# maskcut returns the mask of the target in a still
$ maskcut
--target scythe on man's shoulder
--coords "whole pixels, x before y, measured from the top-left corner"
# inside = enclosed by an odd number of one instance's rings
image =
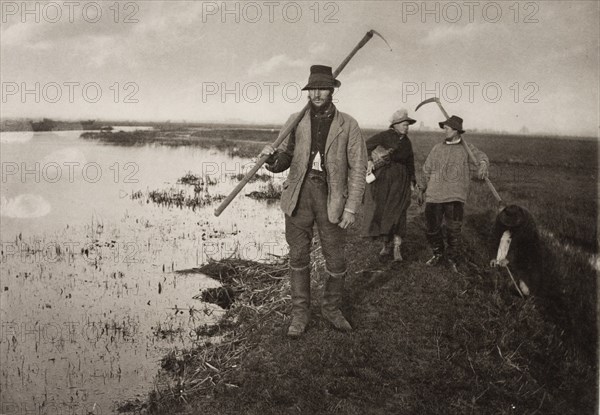
[[[215,216],[219,216],[222,212],[231,202],[256,173],[269,157],[269,155],[262,155],[257,161],[255,165],[238,184],[215,210]],[[383,36],[374,30],[369,30],[362,39],[332,74],[335,79],[339,74],[358,51],[375,35],[380,36],[389,47],[388,43]],[[277,148],[300,122],[304,116],[305,112],[309,109],[310,103],[307,103],[297,116],[285,129],[281,131],[277,139],[272,145],[273,148]]]

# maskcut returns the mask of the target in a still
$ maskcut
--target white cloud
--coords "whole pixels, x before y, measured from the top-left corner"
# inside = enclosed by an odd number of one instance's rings
[[[329,49],[328,45],[324,42],[320,42],[318,43],[316,42],[311,44],[308,50],[310,54],[314,57],[318,57],[322,56],[327,53]]]
[[[110,59],[119,58],[119,65],[128,64],[128,60],[120,60],[123,56],[122,50],[124,45],[116,38],[109,35],[90,35],[83,38],[85,39],[80,39],[76,42],[72,42],[70,46],[73,55],[76,55],[79,60],[86,66],[101,67],[107,63]]]
[[[433,46],[434,45],[447,44],[456,40],[463,40],[475,36],[479,36],[484,29],[483,25],[470,24],[465,26],[458,25],[438,26],[428,32],[427,36],[420,41],[421,44]]]
[[[35,27],[30,24],[14,24],[9,26],[1,28],[0,32],[2,43],[3,48],[10,46],[17,46],[22,45],[27,42],[32,38]]]
[[[265,75],[272,74],[278,71],[291,68],[305,68],[309,66],[308,60],[302,59],[294,59],[284,54],[280,54],[272,57],[267,61],[259,63],[253,63],[248,70],[248,75],[252,77],[259,75]]]
[[[2,216],[12,218],[33,218],[46,216],[51,210],[51,205],[41,196],[33,194],[22,194],[13,198],[9,198],[2,196],[0,203],[1,208],[0,211]]]

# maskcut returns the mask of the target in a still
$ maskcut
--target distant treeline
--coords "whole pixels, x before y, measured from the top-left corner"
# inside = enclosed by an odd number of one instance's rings
[[[215,128],[220,129],[226,128],[231,129],[244,129],[248,130],[257,129],[272,129],[279,130],[281,126],[269,124],[261,125],[236,124],[212,123],[196,123],[174,122],[127,121],[104,119],[95,119],[95,125],[99,127],[104,126],[148,126],[163,131],[178,131],[184,129],[193,129],[204,128],[211,129]],[[42,120],[42,116],[38,118],[20,118],[4,119],[0,120],[0,132],[11,131],[32,131],[31,122],[37,122]],[[79,130],[83,128],[81,123],[88,120],[69,121],[52,119],[55,124],[55,131]]]
[[[42,119],[22,119],[14,120],[9,119],[0,121],[0,132],[19,131],[32,131],[31,122],[38,122]],[[52,129],[56,131],[82,130],[82,126],[81,122],[69,121],[58,121],[52,120],[54,124]]]
[[[255,141],[273,142],[278,138],[279,128],[266,129],[242,128],[221,128],[201,130],[196,131],[191,134],[192,137],[205,138],[223,138],[231,140],[237,140],[244,141],[248,140]]]

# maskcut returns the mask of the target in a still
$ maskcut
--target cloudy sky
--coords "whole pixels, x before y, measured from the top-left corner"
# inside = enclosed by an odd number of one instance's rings
[[[413,112],[420,101],[438,94],[449,112],[464,117],[466,129],[491,129],[515,132],[525,127],[532,132],[597,135],[599,120],[599,5],[598,1],[486,1],[462,2],[410,1],[294,2],[278,1],[252,2],[134,1],[22,2],[2,0],[0,75],[2,83],[1,117],[47,117],[66,119],[110,119],[281,123],[302,107],[306,98],[299,90],[307,81],[310,64],[338,65],[370,28],[377,30],[389,41],[392,52],[380,38],[373,38],[354,58],[339,76],[342,86],[336,94],[338,108],[353,115],[364,127],[384,127],[394,110],[404,107],[416,118],[431,128],[440,118],[440,112],[432,105]]]

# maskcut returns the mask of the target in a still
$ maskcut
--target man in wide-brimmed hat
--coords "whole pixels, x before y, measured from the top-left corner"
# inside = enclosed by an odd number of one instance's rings
[[[364,193],[367,161],[365,144],[357,122],[349,115],[338,111],[332,100],[334,88],[340,87],[340,82],[333,77],[331,67],[315,65],[311,67],[308,84],[302,89],[308,91],[310,109],[277,150],[267,144],[261,154],[271,155],[267,162],[267,169],[273,172],[281,172],[290,169],[282,190],[281,207],[285,214],[285,225],[286,239],[289,245],[291,293],[292,301],[292,318],[287,334],[296,338],[304,332],[310,319],[310,251],[313,235],[313,224],[317,224],[327,273],[321,305],[322,314],[337,330],[348,331],[353,329],[340,310],[346,272],[346,264],[344,251],[346,228],[353,224]],[[292,114],[283,129],[296,118],[297,114]]]
[[[460,242],[464,205],[468,195],[471,173],[471,167],[477,168],[477,175],[481,180],[488,176],[489,161],[487,155],[468,143],[468,145],[477,160],[477,166],[472,163],[461,141],[461,134],[465,133],[462,118],[454,115],[438,124],[445,131],[445,141],[436,145],[429,154],[423,166],[423,177],[419,188],[418,201],[420,205],[426,201],[425,212],[427,228],[427,239],[433,251],[433,257],[427,261],[427,265],[437,265],[446,256],[447,263],[453,271],[457,271],[462,258]],[[441,225],[445,222],[447,233],[447,251],[446,249]]]

